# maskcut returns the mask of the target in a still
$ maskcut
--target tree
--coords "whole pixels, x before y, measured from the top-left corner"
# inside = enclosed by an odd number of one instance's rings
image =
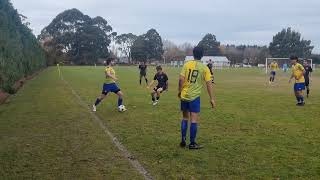
[[[137,36],[131,33],[127,33],[129,34],[122,34],[116,37],[115,39],[117,44],[119,45],[118,50],[124,55],[128,58],[130,64],[131,60],[131,48],[134,42],[137,38]]]
[[[179,46],[179,49],[183,51],[187,56],[192,56],[193,54],[193,50],[194,46],[191,44],[186,42],[182,44]]]
[[[145,62],[147,61],[149,56],[148,52],[147,43],[143,35],[139,36],[138,37],[134,42],[131,48],[131,54],[132,60],[140,62]]]
[[[292,55],[295,55],[299,57],[310,57],[311,54],[313,49],[313,46],[311,46],[311,41],[309,40],[305,40],[302,38],[300,33],[292,30],[291,28],[287,28],[278,33],[273,37],[273,41],[271,42],[269,47],[270,53],[273,57],[288,57]]]
[[[243,63],[245,60],[245,63],[249,63],[255,65],[260,64],[264,64],[266,58],[269,57],[269,52],[267,47],[266,46],[262,46],[252,45],[254,46],[241,45],[237,46],[233,45],[225,45],[227,46],[222,46],[220,47],[222,54],[228,58],[231,62],[233,64],[239,63]]]
[[[163,51],[163,45],[161,36],[158,33],[155,29],[150,29],[147,33],[139,36],[138,37],[134,42],[131,48],[131,55],[133,60],[138,61],[145,61],[149,60],[150,61],[154,61],[162,59]]]
[[[204,55],[207,56],[219,56],[221,55],[220,48],[220,44],[221,43],[216,40],[216,36],[212,34],[208,33],[203,38],[198,44],[198,46],[203,48],[204,50]]]
[[[150,29],[144,36],[143,34],[146,44],[147,42],[148,55],[148,59],[151,60],[157,60],[162,59],[163,51],[163,46],[162,39],[158,32],[154,29]]]
[[[164,40],[163,43],[164,54],[163,55],[167,63],[168,62],[175,61],[180,61],[185,59],[186,53],[179,48],[178,47],[177,45],[172,42],[168,40]]]
[[[71,9],[65,11],[61,13],[46,27],[42,31],[38,38],[41,42],[47,42],[42,45],[51,44],[51,47],[48,49],[55,49],[51,52],[59,53],[61,52],[65,54],[66,60],[76,64],[93,64],[97,62],[98,58],[105,58],[111,55],[109,52],[108,47],[111,42],[111,39],[117,34],[114,32],[112,32],[112,28],[105,19],[99,16],[91,19],[88,15],[84,15],[83,13],[76,9]],[[49,43],[47,41],[52,41]]]
[[[15,89],[12,87],[15,82],[33,73],[46,66],[46,62],[45,55],[38,42],[32,32],[28,27],[29,23],[26,22],[26,17],[18,13],[10,2],[9,0],[0,0],[0,57],[0,88],[10,93],[14,93]]]

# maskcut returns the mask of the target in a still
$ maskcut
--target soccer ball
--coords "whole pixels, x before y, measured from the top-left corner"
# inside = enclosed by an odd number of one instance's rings
[[[119,112],[123,112],[127,110],[125,106],[124,105],[120,105],[118,108]]]

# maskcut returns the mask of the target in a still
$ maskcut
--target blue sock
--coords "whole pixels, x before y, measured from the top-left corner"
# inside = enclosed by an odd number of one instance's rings
[[[101,99],[97,98],[95,104],[96,107],[101,101]]]
[[[300,101],[300,97],[298,96],[296,96],[296,99],[299,104]]]
[[[191,123],[190,130],[190,143],[192,144],[196,143],[195,142],[197,131],[197,123]]]
[[[122,105],[123,101],[123,99],[122,98],[118,98],[118,106]]]
[[[181,123],[181,137],[182,137],[181,141],[184,142],[186,141],[186,138],[188,126],[188,120],[182,120]]]
[[[304,97],[302,96],[300,96],[300,101],[301,103],[304,102]]]

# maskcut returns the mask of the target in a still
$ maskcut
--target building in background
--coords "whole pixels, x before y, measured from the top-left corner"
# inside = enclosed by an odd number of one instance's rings
[[[227,57],[223,56],[204,56],[201,60],[203,64],[208,64],[209,60],[211,59],[214,68],[219,68],[230,67],[230,62]],[[192,56],[186,56],[185,59],[185,61],[193,60],[195,58]]]

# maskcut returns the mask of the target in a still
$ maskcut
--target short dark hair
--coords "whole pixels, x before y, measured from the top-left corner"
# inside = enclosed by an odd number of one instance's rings
[[[196,46],[193,50],[193,55],[196,60],[201,60],[203,56],[204,52],[202,47]]]
[[[112,58],[108,58],[106,61],[106,65],[110,65],[113,59]]]
[[[298,62],[299,58],[297,56],[293,55],[291,57],[290,55],[290,60],[297,60]]]
[[[159,64],[156,68],[157,71],[162,70],[162,68]]]

